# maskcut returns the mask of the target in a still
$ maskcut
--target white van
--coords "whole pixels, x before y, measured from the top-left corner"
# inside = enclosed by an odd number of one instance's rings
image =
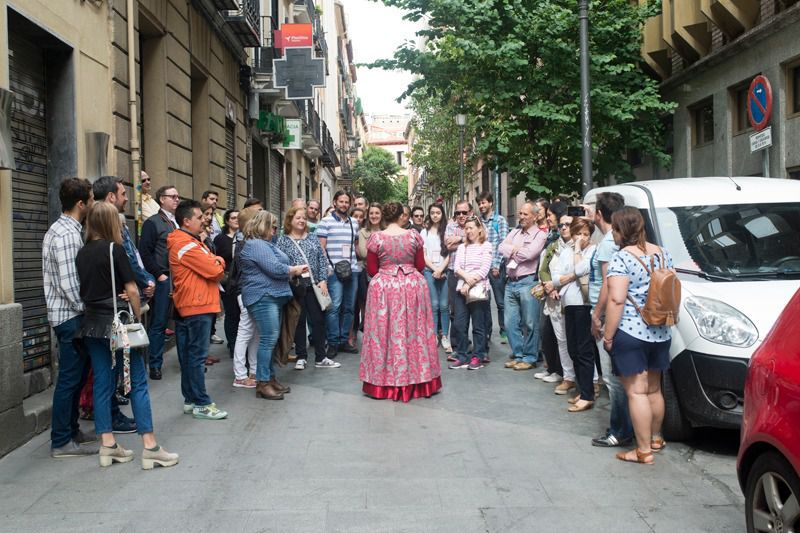
[[[593,205],[599,192],[618,192],[624,197],[626,205],[638,208],[645,217],[649,241],[669,249],[682,283],[682,301],[679,322],[672,330],[671,369],[664,377],[663,387],[667,408],[664,430],[670,439],[688,438],[693,427],[738,428],[741,424],[744,384],[750,357],[800,285],[800,182],[782,179],[743,177],[708,177],[636,182],[594,189],[587,194],[585,202]]]

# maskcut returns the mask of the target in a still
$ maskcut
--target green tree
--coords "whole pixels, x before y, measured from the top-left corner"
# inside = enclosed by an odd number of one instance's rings
[[[420,93],[412,96],[410,105],[414,115],[412,123],[416,133],[416,138],[409,156],[411,164],[426,171],[428,187],[436,194],[450,199],[457,194],[459,187],[459,128],[455,121],[455,115],[459,112],[453,105],[443,105],[441,98]],[[465,168],[469,171],[474,163],[475,155],[470,144],[465,143]],[[469,139],[474,136],[471,124],[468,123],[465,129],[465,138]]]
[[[353,165],[352,174],[355,189],[372,201],[386,202],[395,201],[407,202],[407,177],[405,183],[406,189],[400,192],[398,175],[402,169],[395,161],[390,153],[376,146],[367,146],[359,159]]]
[[[420,94],[437,99],[441,107],[454,106],[468,115],[475,130],[475,152],[510,172],[513,193],[525,190],[529,195],[579,191],[581,170],[580,85],[577,1],[568,0],[382,0],[385,4],[406,10],[408,20],[426,20],[427,28],[417,33],[427,41],[422,49],[409,41],[396,50],[393,58],[372,63],[372,67],[407,70],[416,75],[403,96]],[[660,2],[654,0],[641,7],[626,0],[592,1],[590,14],[591,92],[595,181],[601,185],[611,174],[621,181],[633,177],[630,165],[624,160],[625,149],[636,149],[666,166],[670,162],[663,143],[663,118],[673,110],[675,105],[661,101],[656,81],[642,71],[640,52],[643,21],[655,14]]]

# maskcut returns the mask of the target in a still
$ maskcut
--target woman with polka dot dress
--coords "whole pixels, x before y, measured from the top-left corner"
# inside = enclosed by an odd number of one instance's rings
[[[614,373],[620,377],[627,395],[629,408],[637,443],[637,449],[616,454],[620,460],[645,464],[653,464],[653,452],[660,452],[665,445],[661,432],[665,409],[661,386],[661,373],[669,368],[669,351],[671,340],[671,332],[669,326],[648,326],[629,299],[633,299],[640,308],[645,306],[650,280],[649,271],[641,264],[650,265],[652,260],[656,267],[673,268],[672,257],[668,251],[646,241],[645,224],[641,213],[633,207],[624,207],[612,215],[612,230],[615,241],[621,249],[612,256],[608,270],[609,297],[606,312],[606,323],[603,338],[604,346],[611,356]]]

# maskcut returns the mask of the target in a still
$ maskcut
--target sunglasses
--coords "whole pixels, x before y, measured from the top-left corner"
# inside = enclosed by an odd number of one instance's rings
[[[140,181],[142,182],[149,182],[151,181],[150,178],[145,178]]]
[[[469,211],[455,211],[455,216],[465,216],[469,214]]]
[[[570,226],[570,224],[566,223],[559,223],[557,227],[560,228],[565,228]]]
[[[475,222],[479,225],[483,224],[482,223],[478,216],[471,216],[467,218],[466,222]]]

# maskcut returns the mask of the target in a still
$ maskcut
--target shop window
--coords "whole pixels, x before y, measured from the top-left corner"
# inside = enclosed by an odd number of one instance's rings
[[[701,103],[691,109],[692,121],[692,142],[695,147],[704,145],[713,142],[714,138],[714,125],[713,102],[712,98]]]

